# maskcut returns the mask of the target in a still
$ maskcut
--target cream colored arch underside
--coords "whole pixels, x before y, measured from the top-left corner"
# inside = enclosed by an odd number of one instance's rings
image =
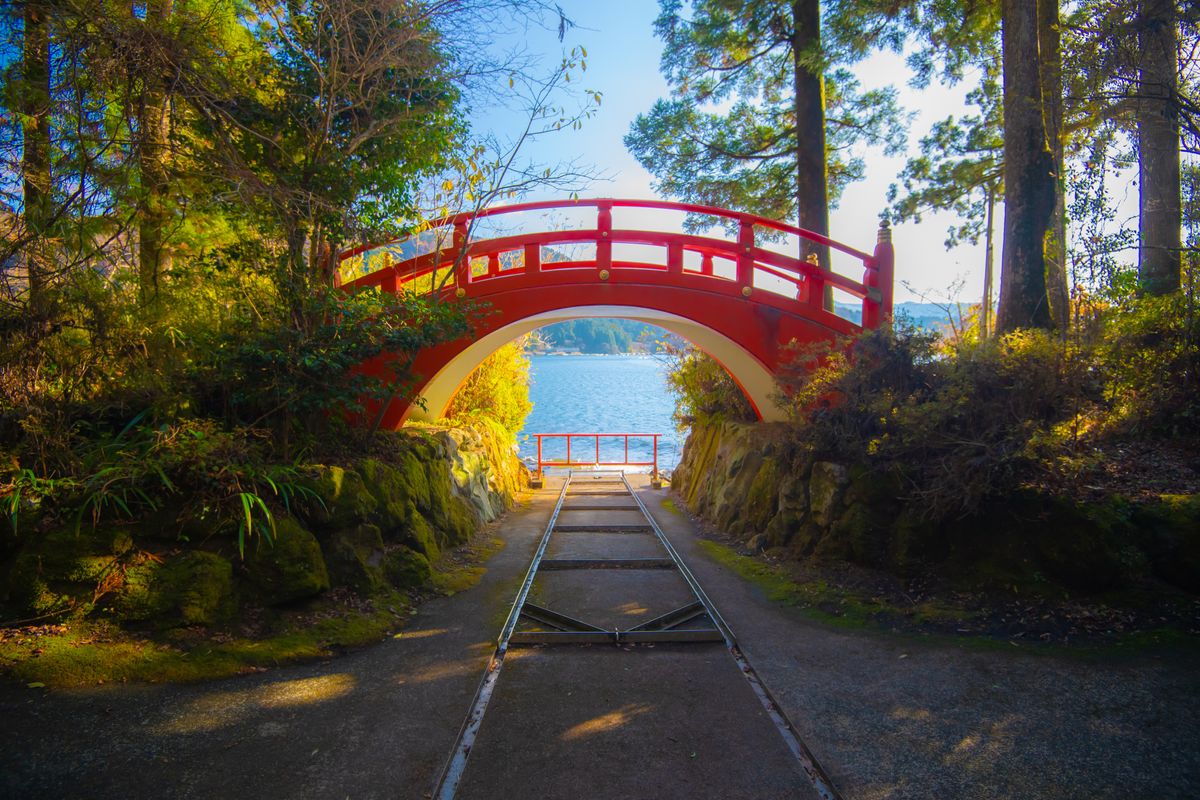
[[[782,421],[785,413],[773,399],[777,389],[772,375],[758,360],[742,347],[720,333],[680,316],[646,308],[604,305],[563,308],[528,317],[504,326],[474,342],[432,377],[422,393],[426,406],[425,410],[414,404],[411,408],[410,419],[430,421],[441,417],[457,389],[471,372],[489,355],[506,343],[537,328],[557,322],[581,318],[624,318],[659,326],[689,340],[721,363],[742,387],[764,421]]]

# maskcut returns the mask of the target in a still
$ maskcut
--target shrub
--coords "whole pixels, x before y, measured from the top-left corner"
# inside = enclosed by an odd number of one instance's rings
[[[446,412],[446,417],[453,422],[467,424],[478,418],[487,418],[499,424],[514,443],[532,408],[529,396],[529,376],[530,362],[524,352],[525,336],[503,346],[489,356],[468,376],[453,398]]]
[[[1099,386],[1086,354],[1039,331],[1023,331],[980,343],[964,342],[949,351],[941,350],[936,335],[901,327],[868,331],[839,346],[802,350],[782,373],[781,383],[792,404],[795,436],[819,457],[867,466],[896,476],[930,519],[966,514],[978,509],[985,498],[1013,489],[1044,461],[1047,450],[1063,444],[1062,422],[1076,416],[1100,398]]]
[[[1099,358],[1108,383],[1108,393],[1115,410],[1113,427],[1121,432],[1191,438],[1200,437],[1200,371],[1200,305],[1197,301],[1197,280],[1194,270],[1186,272],[1183,290],[1166,296],[1131,299],[1111,310],[1104,320],[1104,335],[1099,350]]]
[[[459,307],[425,296],[384,294],[368,291],[350,294],[328,289],[306,301],[305,314],[309,324],[265,324],[248,316],[238,328],[221,333],[200,348],[190,374],[198,396],[206,398],[207,411],[251,427],[268,426],[276,431],[284,459],[289,457],[290,436],[321,430],[344,419],[345,413],[362,413],[371,401],[382,403],[411,389],[412,378],[405,366],[418,351],[468,333],[467,318]],[[394,358],[393,376],[383,378],[356,370],[359,365],[378,356]]]
[[[676,396],[675,420],[681,430],[698,423],[703,424],[724,421],[754,421],[756,416],[752,407],[742,390],[728,373],[717,361],[701,351],[693,348],[681,349],[666,344],[668,361],[667,386]]]

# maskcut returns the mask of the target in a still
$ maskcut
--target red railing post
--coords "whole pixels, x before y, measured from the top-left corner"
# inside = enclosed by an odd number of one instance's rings
[[[394,267],[385,270],[380,282],[380,288],[381,292],[392,293],[396,293],[397,289],[397,274]]]
[[[543,468],[542,439],[542,434],[537,434],[537,448],[538,468],[539,474]]]
[[[600,462],[600,441],[599,443],[600,435],[596,433],[595,438],[595,462],[598,466]]]
[[[815,314],[825,313],[825,306],[824,301],[826,282],[823,276],[823,268],[817,255],[814,253],[809,255],[806,263],[811,265],[812,269],[806,273],[807,296],[806,301]]]
[[[568,468],[571,463],[571,436],[568,434],[566,437],[566,461]]]
[[[868,288],[868,296],[863,299],[863,327],[874,329],[891,320],[893,312],[894,270],[894,249],[891,237],[890,223],[885,218],[880,224],[873,259],[873,268],[869,268],[865,271],[863,282]]]
[[[657,442],[659,434],[652,435],[653,447],[653,470],[652,475],[656,477],[658,473],[657,466]]]
[[[676,275],[682,274],[683,268],[683,247],[679,244],[672,243],[667,245],[667,270],[669,274]]]
[[[598,270],[611,270],[612,264],[612,203],[611,201],[598,203],[596,259]]]
[[[527,273],[535,273],[540,271],[541,263],[541,246],[537,244],[527,244],[524,248],[524,268]]]
[[[754,236],[754,223],[743,218],[739,224],[737,248],[736,279],[739,285],[744,288],[751,288],[753,284],[753,267],[754,261],[752,252],[755,245]]]

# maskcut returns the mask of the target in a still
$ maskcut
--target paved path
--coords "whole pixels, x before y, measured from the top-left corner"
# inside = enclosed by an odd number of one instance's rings
[[[1200,669],[1194,656],[1105,660],[969,650],[901,637],[833,631],[768,602],[759,591],[701,555],[687,519],[660,506],[665,493],[643,489],[641,494],[845,798],[1192,798],[1200,796]],[[476,589],[425,604],[402,636],[337,659],[200,685],[115,687],[45,693],[8,685],[0,687],[0,798],[57,798],[424,798],[451,746],[556,494],[549,488],[504,523],[501,534],[507,542]],[[703,798],[717,773],[745,789],[729,798],[793,796],[762,729],[746,723],[738,702],[712,674],[727,655],[713,647],[685,672],[674,670],[674,649],[660,646],[649,653],[597,648],[570,654],[531,650],[505,666],[509,695],[498,693],[489,714],[500,746],[479,749],[468,768],[463,795],[514,798],[592,798],[607,784],[630,798]],[[523,759],[534,741],[551,744],[550,756],[574,746],[595,755],[573,781],[549,781],[552,770],[525,769],[550,759]],[[626,691],[622,697],[573,692],[616,674]],[[509,718],[524,698],[544,698],[542,717]],[[635,665],[677,678],[670,686],[648,685]],[[651,764],[649,772],[618,772],[621,764]],[[641,727],[655,713],[662,726]]]
[[[680,627],[710,640],[679,643],[679,629],[656,631],[654,636],[677,641],[638,644],[559,644],[509,648],[455,797],[464,800],[506,797],[554,797],[614,800],[649,796],[720,800],[733,797],[818,799],[818,795],[764,708],[709,616],[702,616]],[[608,631],[628,631],[700,601],[678,569],[639,564],[639,568],[611,568],[616,558],[671,565],[670,555],[619,478],[582,476],[572,479],[529,593],[537,605]],[[549,630],[534,619],[522,619],[519,629],[528,632]],[[548,637],[576,636],[550,631]]]

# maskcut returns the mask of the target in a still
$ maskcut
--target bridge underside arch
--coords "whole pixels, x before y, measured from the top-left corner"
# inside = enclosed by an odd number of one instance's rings
[[[412,363],[412,371],[419,376],[416,392],[424,401],[425,408],[399,397],[392,401],[381,417],[381,427],[394,430],[408,420],[435,420],[441,417],[460,385],[477,365],[503,344],[531,330],[555,322],[584,317],[620,317],[653,324],[684,337],[715,358],[738,383],[762,421],[781,421],[785,413],[775,400],[776,385],[773,377],[786,356],[789,342],[828,341],[854,327],[842,320],[846,328],[832,327],[741,297],[649,284],[613,283],[589,286],[585,291],[590,302],[581,302],[580,286],[542,287],[535,291],[483,291],[479,299],[490,305],[476,325],[476,335],[423,350]]]
[[[524,334],[549,324],[581,318],[622,318],[655,325],[688,340],[721,363],[743,390],[758,415],[766,421],[782,420],[784,412],[774,400],[775,384],[770,371],[748,351],[726,336],[678,315],[655,310],[626,306],[580,306],[552,310],[509,323],[474,341],[429,379],[421,393],[427,407],[412,406],[409,419],[431,421],[442,415],[460,386],[480,363],[504,344]]]

